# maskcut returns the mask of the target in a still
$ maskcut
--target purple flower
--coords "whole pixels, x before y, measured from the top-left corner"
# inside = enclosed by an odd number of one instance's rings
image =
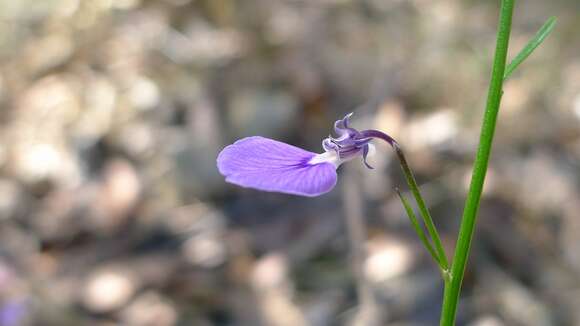
[[[3,304],[0,308],[0,326],[14,326],[21,325],[23,320],[26,316],[28,308],[25,302],[20,300],[12,300]]]
[[[377,130],[369,130],[359,131],[349,126],[352,112],[342,119],[335,122],[334,127],[337,137],[330,136],[322,141],[322,146],[325,152],[320,154],[307,151],[294,146],[266,138],[257,136],[244,138],[224,148],[217,157],[217,165],[220,173],[226,177],[226,181],[243,187],[252,188],[264,191],[277,192],[313,197],[329,192],[336,185],[337,179],[336,169],[343,163],[351,160],[357,157],[361,157],[365,165],[371,168],[366,161],[367,156],[375,149],[370,142],[374,137],[386,141],[393,146],[397,146],[396,142],[389,136]]]

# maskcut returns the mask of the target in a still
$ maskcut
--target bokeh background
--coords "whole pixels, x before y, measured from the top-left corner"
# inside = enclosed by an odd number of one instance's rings
[[[334,121],[355,110],[354,125],[387,131],[403,145],[424,192],[448,251],[452,253],[477,141],[490,71],[499,1],[410,0],[0,0],[0,326],[33,325],[281,325],[437,325],[443,287],[436,268],[420,245],[393,190],[406,187],[390,149],[380,143],[368,171],[355,161],[340,169],[340,183],[333,192],[315,199],[258,192],[226,184],[216,169],[215,158],[222,147],[244,136],[263,135],[318,152]],[[580,2],[528,0],[517,3],[510,52],[512,57],[551,14],[560,18],[555,31],[507,83],[475,241],[465,281],[458,324],[477,326],[516,325],[580,325],[580,23]]]

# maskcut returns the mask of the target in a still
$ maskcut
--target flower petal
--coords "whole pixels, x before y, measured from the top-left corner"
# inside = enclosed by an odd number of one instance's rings
[[[311,164],[307,163],[317,154],[281,142],[261,137],[249,137],[240,140],[222,150],[217,159],[217,163],[220,173],[226,177],[226,181],[241,186],[265,191],[278,192],[307,196],[318,196],[331,190],[337,182],[337,177],[335,166],[329,163]]]

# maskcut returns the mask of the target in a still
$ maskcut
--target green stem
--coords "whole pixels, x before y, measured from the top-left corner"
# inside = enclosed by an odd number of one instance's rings
[[[399,145],[395,141],[392,145],[395,151],[410,189],[416,201],[421,216],[429,234],[434,244],[439,259],[440,267],[444,273],[442,274],[447,276],[449,265],[443,246],[431,216],[423,199],[420,193],[419,188],[412,172],[410,169],[403,152]]]
[[[366,130],[361,132],[361,135],[365,138],[376,138],[384,140],[386,142],[392,147],[396,154],[404,174],[409,187],[418,205],[420,214],[430,236],[435,245],[436,257],[433,256],[438,264],[446,281],[448,279],[449,271],[449,264],[439,236],[431,216],[423,199],[420,193],[419,188],[402,150],[398,143],[388,135],[378,130]],[[419,227],[419,233],[423,233]],[[407,204],[404,200],[403,205]],[[413,218],[409,214],[409,218]],[[427,250],[431,252],[428,247]]]
[[[420,224],[415,215],[411,206],[407,200],[399,190],[395,188],[395,190],[399,197],[410,220],[412,226],[426,249],[441,269],[443,267],[443,263],[424,232]]]
[[[496,47],[491,79],[481,131],[479,145],[475,160],[470,187],[466,201],[454,256],[452,263],[450,281],[445,282],[444,296],[440,322],[440,326],[454,326],[457,308],[463,277],[467,262],[471,243],[475,227],[476,219],[481,197],[489,160],[493,139],[502,93],[503,79],[506,65],[506,61],[514,4],[514,0],[502,0],[501,5]]]

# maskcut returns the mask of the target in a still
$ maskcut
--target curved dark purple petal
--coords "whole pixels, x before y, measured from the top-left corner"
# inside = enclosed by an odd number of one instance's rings
[[[267,191],[307,196],[318,196],[331,190],[335,185],[337,181],[336,167],[330,163],[311,164],[307,163],[317,154],[290,145],[267,138],[255,136],[242,139],[224,148],[218,156],[217,163],[220,173],[226,177],[225,181],[244,187]]]
[[[369,153],[369,145],[365,145],[363,148],[363,162],[367,168],[371,169],[375,169],[367,162],[367,157]]]

